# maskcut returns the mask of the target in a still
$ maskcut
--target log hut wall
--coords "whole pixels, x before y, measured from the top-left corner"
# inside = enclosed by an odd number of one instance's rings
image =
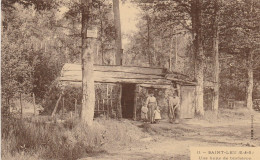
[[[161,110],[162,115],[163,119],[167,117],[168,108],[167,103],[167,97],[169,92],[172,92],[173,86],[173,81],[177,82],[181,84],[195,85],[195,83],[185,79],[178,77],[172,75],[174,74],[166,74],[164,69],[160,68],[137,67],[121,66],[107,66],[95,65],[94,69],[96,97],[95,113],[96,115],[105,114],[111,117],[116,117],[121,118],[122,116],[121,98],[122,94],[122,84],[135,84],[135,90],[133,114],[133,119],[140,119],[141,108],[145,103],[146,99],[148,95],[148,89],[153,88],[156,97]],[[75,84],[81,86],[82,74],[81,65],[77,64],[65,64],[61,72],[61,75],[59,79],[63,85],[68,85]]]
[[[95,116],[104,115],[115,118],[119,118],[121,117],[121,113],[120,96],[121,95],[120,93],[121,85],[119,84],[107,83],[96,83],[95,86],[95,95],[96,99],[95,104]]]

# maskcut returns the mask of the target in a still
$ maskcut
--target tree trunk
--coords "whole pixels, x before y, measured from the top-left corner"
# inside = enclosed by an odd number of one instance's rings
[[[253,63],[252,65],[253,59],[253,54],[250,50],[248,57],[248,77],[247,92],[247,108],[250,110],[254,109],[253,108],[252,94],[253,90]]]
[[[148,15],[147,16],[147,46],[149,61],[149,66],[152,66],[152,58],[150,48],[150,19]]]
[[[104,17],[102,9],[102,3],[99,7],[100,19],[100,41],[101,55],[101,64],[104,65],[104,52],[103,37],[103,15]]]
[[[192,18],[192,27],[194,38],[194,43],[193,41],[194,46],[195,66],[195,77],[197,81],[196,92],[196,106],[195,110],[197,115],[203,116],[204,114],[204,109],[203,102],[204,100],[203,95],[204,90],[203,86],[204,82],[204,72],[203,74],[204,66],[204,58],[202,42],[201,27],[201,4],[200,0],[192,0],[191,12]]]
[[[94,55],[96,43],[96,37],[91,37],[87,35],[87,30],[90,29],[88,30],[94,29],[92,26],[91,22],[92,18],[91,16],[92,8],[92,0],[82,0],[82,30],[82,91],[83,95],[82,99],[82,103],[81,120],[87,124],[88,126],[92,126],[93,122],[94,115],[95,99],[94,77],[93,73]]]
[[[122,65],[122,50],[121,33],[121,28],[120,19],[119,4],[119,0],[113,0],[113,4],[114,20],[116,32],[116,38],[115,42],[116,46],[116,52],[115,59],[116,65]]]
[[[213,40],[214,58],[215,61],[214,66],[214,83],[215,81],[214,90],[213,105],[213,109],[214,111],[218,111],[219,103],[219,70],[219,47],[218,49],[219,43],[219,29],[218,24],[219,16],[218,0],[215,0],[215,13],[214,28],[214,36]]]

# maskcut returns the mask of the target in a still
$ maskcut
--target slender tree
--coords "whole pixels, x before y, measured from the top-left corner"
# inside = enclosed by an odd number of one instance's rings
[[[219,106],[219,74],[220,70],[219,65],[219,4],[218,0],[215,0],[214,3],[214,16],[213,33],[213,41],[214,59],[214,91],[213,106],[213,110],[217,111]]]
[[[113,0],[113,4],[114,20],[116,33],[115,42],[116,48],[115,61],[116,65],[122,65],[122,49],[121,34],[121,30],[120,17],[119,4],[119,0]]]

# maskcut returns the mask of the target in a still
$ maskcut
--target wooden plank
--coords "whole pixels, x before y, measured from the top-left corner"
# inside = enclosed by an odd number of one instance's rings
[[[171,88],[171,84],[167,85],[163,85],[151,84],[140,84],[141,87],[145,87],[149,88],[153,87],[154,88]]]
[[[164,69],[160,68],[141,67],[137,66],[123,66],[111,65],[107,66],[103,65],[94,65],[94,71],[106,71],[123,72],[130,72],[134,73],[149,74],[156,74],[156,75],[160,74],[164,74]],[[63,67],[62,71],[81,71],[82,69],[80,64],[72,64],[66,63]]]
[[[155,80],[147,79],[137,79],[121,78],[105,78],[107,79],[101,78],[97,78],[96,77],[95,82],[108,83],[131,83],[148,84],[155,84],[164,85],[168,85],[172,84],[171,81],[163,79],[153,79]],[[73,82],[81,82],[81,79],[76,79],[72,77],[71,78],[67,78],[61,77],[61,79],[59,80],[66,82],[66,81]]]
[[[179,79],[170,77],[166,77],[167,80],[176,81],[176,82],[180,82],[184,85],[197,85],[197,83],[195,82],[190,81],[186,80]]]
[[[159,79],[164,80],[171,82],[170,81],[172,80],[168,80],[163,77],[155,76],[137,76],[133,74],[130,76],[119,76],[115,75],[111,76],[106,74],[102,74],[94,76],[96,82],[97,81],[102,79],[106,80],[104,79],[134,79],[139,80],[137,79],[152,80],[158,80],[156,79],[161,80]],[[82,76],[80,75],[76,75],[72,76],[65,76],[58,78],[62,81],[63,80],[73,80],[80,81],[82,80]]]
[[[138,78],[164,78],[164,76],[160,75],[144,74],[137,73],[125,72],[115,72],[109,71],[111,72],[94,71],[94,75],[92,76],[97,77],[102,77],[106,78],[106,77],[110,78],[110,77],[114,78],[119,77]],[[64,71],[66,72],[62,72],[61,77],[82,77],[82,72],[80,71]]]

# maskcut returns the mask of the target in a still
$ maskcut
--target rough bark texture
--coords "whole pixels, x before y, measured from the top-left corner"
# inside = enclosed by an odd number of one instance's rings
[[[218,0],[215,0],[215,12],[214,29],[214,37],[213,41],[214,57],[214,62],[215,60],[214,67],[214,80],[215,84],[214,89],[213,108],[214,111],[217,111],[219,106],[219,47],[218,49],[219,43],[219,35],[218,18],[219,17],[218,10]]]
[[[92,37],[88,37],[87,34],[87,30],[89,30],[93,29],[92,25],[91,24],[91,18],[92,0],[82,0],[82,8],[83,6],[82,13],[82,90],[83,92],[82,103],[81,120],[87,124],[88,126],[92,126],[93,122],[94,115],[95,99],[94,78],[93,73],[94,54],[96,43],[96,39]]]
[[[149,61],[149,65],[152,66],[152,57],[150,47],[150,18],[147,14],[147,45],[148,55]]]
[[[201,27],[201,1],[199,0],[193,0],[192,3],[191,9],[192,21],[192,27],[194,38],[194,45],[195,65],[195,77],[197,81],[196,92],[196,114],[202,116],[204,115],[203,96],[204,72],[203,74],[204,66],[204,58],[202,42]]]
[[[247,93],[247,108],[251,110],[253,109],[252,95],[253,89],[253,63],[252,65],[253,60],[253,56],[252,52],[249,52],[248,59],[248,78]]]
[[[116,46],[116,50],[115,61],[116,65],[122,65],[122,50],[121,33],[121,28],[120,19],[119,4],[119,0],[113,0],[113,6],[114,18],[116,33],[116,38],[115,42]]]

